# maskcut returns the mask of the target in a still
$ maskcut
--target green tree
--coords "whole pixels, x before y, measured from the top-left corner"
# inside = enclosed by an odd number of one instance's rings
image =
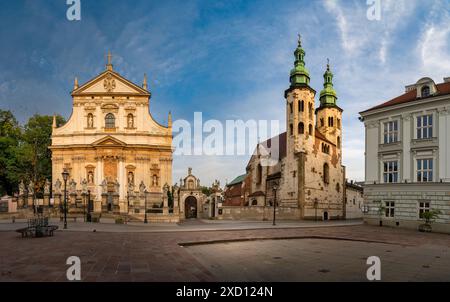
[[[51,179],[52,169],[51,156],[51,152],[49,148],[51,144],[51,137],[53,120],[52,116],[36,114],[30,118],[24,127],[23,136],[23,144],[21,147],[20,155],[23,156],[20,161],[27,164],[25,171],[26,178],[34,181],[36,187],[35,189],[38,194],[43,187],[46,179]],[[56,118],[56,125],[58,127],[64,124],[66,119],[59,115]]]
[[[11,111],[5,111],[0,109],[0,194],[12,194],[18,183],[18,178],[16,169],[10,169],[13,167],[18,166],[18,159],[16,151],[20,144],[22,133],[21,129],[16,119]]]

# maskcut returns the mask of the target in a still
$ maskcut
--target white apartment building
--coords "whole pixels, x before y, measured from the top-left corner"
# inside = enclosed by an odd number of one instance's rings
[[[437,208],[442,213],[433,224],[433,230],[443,232],[450,232],[450,78],[445,78],[443,83],[437,84],[430,78],[423,78],[415,84],[407,86],[404,94],[389,101],[360,113],[365,126],[365,168],[364,203],[366,212],[364,216],[365,221],[372,224],[378,224],[381,218],[384,225],[415,228],[422,223],[421,213]],[[384,211],[379,211],[381,205]]]

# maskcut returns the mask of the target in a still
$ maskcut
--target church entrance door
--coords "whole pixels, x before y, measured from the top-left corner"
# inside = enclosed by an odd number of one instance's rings
[[[186,219],[198,218],[197,217],[197,200],[194,196],[190,196],[186,198],[185,203],[185,215]]]

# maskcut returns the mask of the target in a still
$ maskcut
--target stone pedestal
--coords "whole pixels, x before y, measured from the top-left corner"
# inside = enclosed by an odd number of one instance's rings
[[[178,216],[179,214],[179,204],[178,197],[175,198],[174,196],[173,205],[173,214]]]
[[[50,194],[44,194],[43,202],[43,206],[47,208],[49,207],[50,203]]]
[[[55,209],[59,209],[60,205],[63,201],[62,200],[62,195],[59,193],[55,193],[54,196],[54,205],[53,205]]]
[[[27,206],[30,208],[34,207],[33,206],[33,196],[28,196],[27,199]]]
[[[108,208],[107,201],[108,195],[105,193],[104,192],[101,196],[101,211],[104,212],[108,212]]]
[[[76,195],[75,193],[71,193],[69,196],[68,205],[68,212],[71,213],[76,212]]]
[[[18,197],[17,204],[18,209],[20,209],[24,207],[25,203],[25,195],[21,195]]]
[[[168,215],[169,213],[168,202],[168,198],[167,194],[163,194],[166,196],[163,196],[163,213],[164,215]]]
[[[102,211],[102,201],[98,200],[95,200],[94,203],[94,212],[97,213],[101,213]]]
[[[119,198],[119,194],[114,194],[113,197],[113,209],[112,209],[114,214],[120,214]]]

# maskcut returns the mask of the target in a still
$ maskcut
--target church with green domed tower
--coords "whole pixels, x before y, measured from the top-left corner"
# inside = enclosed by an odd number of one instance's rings
[[[318,106],[316,106],[316,91],[311,87],[310,76],[306,62],[306,54],[299,35],[298,45],[294,52],[294,66],[290,73],[290,85],[284,94],[286,110],[286,132],[259,144],[248,164],[244,191],[248,204],[262,206],[271,206],[276,200],[280,219],[298,219],[321,220],[346,219],[345,202],[346,191],[345,168],[342,164],[342,110],[338,105],[338,97],[333,85],[333,74],[328,61],[324,75],[323,88],[318,97]],[[277,160],[273,161],[274,153],[278,155]],[[267,161],[270,156],[272,161]]]

